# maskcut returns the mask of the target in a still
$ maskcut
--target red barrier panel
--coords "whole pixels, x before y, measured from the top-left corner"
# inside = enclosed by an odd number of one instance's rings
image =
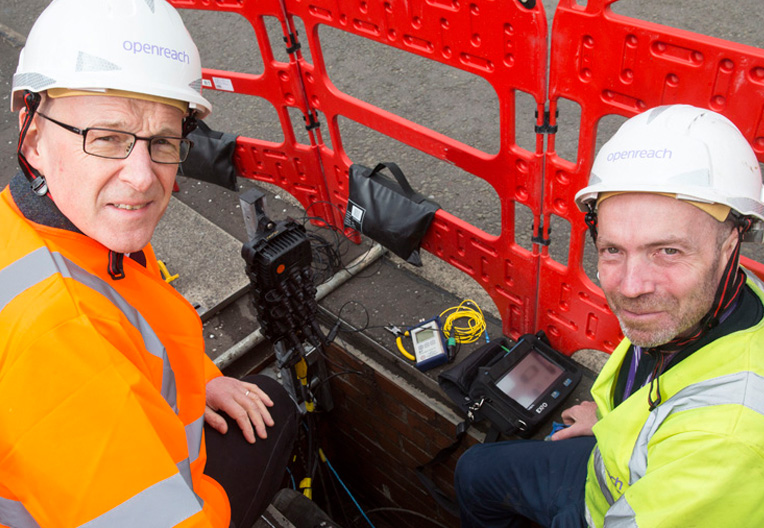
[[[516,0],[462,3],[457,0],[393,0],[355,1],[337,0],[242,2],[234,1],[174,0],[178,7],[236,12],[248,19],[256,31],[265,67],[261,76],[205,70],[204,77],[207,87],[227,86],[214,79],[229,79],[231,91],[264,97],[277,109],[286,140],[279,146],[249,138],[239,140],[236,163],[245,177],[277,184],[295,196],[314,215],[320,214],[336,226],[342,226],[342,217],[327,202],[344,212],[347,200],[348,168],[352,162],[344,152],[338,118],[343,116],[456,166],[488,182],[499,195],[501,206],[501,233],[494,237],[443,210],[438,212],[422,247],[471,276],[486,289],[503,315],[503,332],[514,337],[534,329],[538,253],[527,251],[515,243],[515,201],[525,204],[538,219],[540,212],[542,142],[537,142],[536,152],[530,153],[518,147],[515,140],[515,88],[531,94],[542,110],[546,96],[547,19],[540,4],[530,10]],[[322,24],[446,64],[484,79],[497,91],[501,136],[499,153],[491,155],[338,91],[327,74],[318,32]],[[295,16],[305,25],[307,39],[300,37],[302,46],[309,46],[314,65],[306,61],[299,49],[290,55],[290,63],[274,61],[263,24],[262,16],[278,17],[288,41],[293,42]],[[314,144],[309,147],[296,143],[288,115],[288,107],[296,108],[309,117],[315,109],[323,113],[334,150],[321,140],[321,127],[312,130]]]
[[[470,276],[487,290],[503,315],[503,332],[514,337],[531,330],[534,323],[537,274],[537,257],[515,244],[514,201],[524,203],[538,218],[542,152],[540,143],[535,154],[518,149],[515,140],[515,88],[531,93],[542,108],[545,100],[546,18],[540,3],[535,9],[527,9],[515,0],[462,3],[457,0],[372,1],[314,0],[310,2],[286,0],[287,12],[303,20],[315,65],[305,64],[307,97],[327,118],[333,145],[341,145],[337,116],[343,116],[452,164],[488,182],[499,196],[502,216],[500,236],[491,236],[445,211],[439,211],[423,247]],[[439,62],[483,78],[494,88],[498,97],[501,137],[498,155],[490,155],[342,93],[333,86],[326,70],[317,31],[321,25],[326,25]],[[322,146],[321,153],[334,203],[344,206],[347,198],[347,169],[350,162],[343,151],[332,152]]]
[[[246,18],[255,30],[265,69],[260,75],[205,69],[204,82],[208,88],[266,98],[276,109],[285,138],[281,144],[240,137],[235,160],[244,177],[276,184],[295,196],[311,213],[340,228],[347,199],[349,158],[344,150],[338,118],[346,118],[456,166],[490,184],[499,196],[501,207],[501,233],[495,237],[445,211],[440,210],[422,246],[470,276],[485,288],[502,314],[504,333],[513,337],[543,329],[557,348],[568,354],[584,347],[612,351],[621,334],[599,288],[586,277],[582,267],[585,238],[583,215],[577,211],[572,196],[585,185],[594,154],[597,124],[604,115],[615,114],[629,117],[655,105],[681,102],[711,108],[735,121],[764,161],[764,51],[614,14],[609,6],[617,0],[589,0],[585,8],[573,0],[561,0],[554,18],[549,92],[550,124],[555,125],[555,112],[560,97],[576,101],[581,107],[577,162],[573,163],[558,157],[552,133],[545,151],[542,133],[537,135],[535,153],[518,147],[515,135],[515,90],[531,93],[535,100],[541,126],[546,103],[547,35],[546,18],[541,4],[516,0],[241,0],[170,0],[178,7],[235,12]],[[499,152],[493,156],[342,92],[329,79],[318,33],[321,26],[328,26],[456,68],[482,78],[494,88],[498,97],[501,134]],[[515,243],[515,202],[526,205],[534,215],[534,232],[543,225],[539,240],[548,239],[551,214],[565,219],[572,225],[567,265],[552,260],[546,246],[535,241],[531,252]],[[289,52],[289,62],[275,61],[263,17],[279,19]],[[310,146],[298,143],[288,109],[299,109],[309,126]],[[304,23],[306,36],[296,36],[295,17]],[[309,47],[313,63],[307,61],[296,45]],[[325,118],[320,127],[313,126],[318,110]],[[760,275],[764,266],[747,261]],[[322,137],[328,130],[333,148]]]
[[[546,155],[546,175],[543,209],[545,216],[553,213],[569,220],[572,226],[568,267],[561,266],[544,254],[541,259],[539,299],[539,327],[555,336],[554,343],[564,351],[593,348],[611,351],[619,336],[617,321],[607,309],[602,292],[584,274],[581,268],[583,245],[588,242],[583,219],[573,200],[575,192],[586,184],[594,156],[597,125],[603,116],[614,114],[630,117],[649,108],[663,104],[686,103],[720,112],[735,122],[754,147],[760,161],[764,161],[764,50],[618,15],[609,9],[616,0],[589,0],[586,7],[579,6],[575,0],[562,0],[558,6],[553,23],[550,80],[550,108],[555,108],[559,98],[572,99],[581,105],[578,160],[575,165],[557,156],[552,141]],[[746,259],[744,263],[760,275],[764,269],[762,265]]]

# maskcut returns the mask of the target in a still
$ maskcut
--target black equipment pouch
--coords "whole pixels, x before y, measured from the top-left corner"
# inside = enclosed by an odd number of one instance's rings
[[[416,266],[422,266],[419,251],[421,240],[426,233],[439,206],[413,190],[400,168],[394,162],[378,163],[373,170],[358,164],[353,164],[349,171],[349,197],[344,222],[344,226],[355,230],[378,242],[401,258]],[[394,178],[389,177],[381,172],[386,167]]]
[[[500,358],[503,350],[501,346],[506,346],[508,342],[504,337],[493,341],[476,350],[455,366],[441,373],[438,377],[439,385],[468,418],[457,426],[455,439],[452,444],[440,450],[434,458],[416,468],[416,474],[422,484],[441,507],[454,516],[458,517],[458,507],[455,501],[442,490],[435,483],[428,475],[426,469],[435,466],[449,458],[460,446],[471,424],[483,418],[479,408],[474,409],[475,405],[469,395],[470,389],[475,382],[479,368],[490,365]],[[490,434],[486,441],[495,441],[498,436],[498,430],[494,434]]]
[[[186,136],[194,142],[186,160],[180,164],[178,173],[190,178],[215,184],[233,191],[237,190],[236,178],[237,174],[233,161],[233,156],[238,136],[231,134],[212,130],[203,120],[197,120],[197,128]]]
[[[482,417],[481,409],[475,409],[475,401],[470,393],[477,377],[480,368],[490,366],[500,358],[504,352],[502,348],[509,345],[507,338],[500,338],[486,344],[474,351],[462,361],[453,367],[439,374],[438,379],[439,386],[462,411],[467,416],[473,421],[479,421]]]

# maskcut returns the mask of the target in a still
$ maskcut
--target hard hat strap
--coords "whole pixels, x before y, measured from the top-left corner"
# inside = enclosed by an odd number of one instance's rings
[[[26,114],[20,131],[17,149],[17,155],[20,167],[25,176],[28,180],[34,193],[39,196],[45,196],[48,192],[47,184],[44,176],[39,173],[35,168],[30,165],[22,151],[22,146],[33,117],[39,106],[41,101],[41,97],[39,93],[28,91],[25,94],[23,99],[26,110]]]
[[[197,128],[198,122],[196,117],[197,113],[195,110],[191,110],[189,114],[183,119],[182,128],[182,137],[186,137],[193,131]]]
[[[597,224],[598,220],[596,211],[595,207],[595,202],[588,202],[586,205],[589,211],[585,214],[585,218],[584,220],[589,230],[590,235],[594,244],[596,245],[598,231],[597,230]]]

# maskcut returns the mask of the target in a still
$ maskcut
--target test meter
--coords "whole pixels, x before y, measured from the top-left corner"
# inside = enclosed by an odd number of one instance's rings
[[[416,367],[423,371],[427,370],[445,363],[448,359],[445,340],[439,324],[439,319],[436,317],[408,330],[413,343],[416,362]]]

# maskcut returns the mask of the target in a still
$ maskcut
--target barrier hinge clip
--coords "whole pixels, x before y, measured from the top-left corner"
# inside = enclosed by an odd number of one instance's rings
[[[297,39],[298,32],[296,30],[294,33],[290,33],[282,38],[287,45],[286,50],[287,54],[292,54],[301,48],[301,43]]]
[[[536,134],[553,134],[557,133],[558,129],[558,124],[550,125],[550,111],[545,109],[544,111],[543,124],[541,125],[536,124],[534,129]],[[559,110],[555,109],[555,118],[559,117]],[[538,121],[538,110],[535,110],[535,117],[537,123]]]
[[[543,233],[544,235],[544,228],[543,221],[540,221],[538,228],[535,234],[531,238],[531,243],[539,244],[545,246],[550,246],[551,242],[551,238],[544,238]],[[551,225],[548,230],[548,234],[551,234]]]
[[[304,118],[306,123],[306,130],[310,131],[320,127],[320,122],[317,117],[316,113],[312,110],[309,109],[307,114]]]

